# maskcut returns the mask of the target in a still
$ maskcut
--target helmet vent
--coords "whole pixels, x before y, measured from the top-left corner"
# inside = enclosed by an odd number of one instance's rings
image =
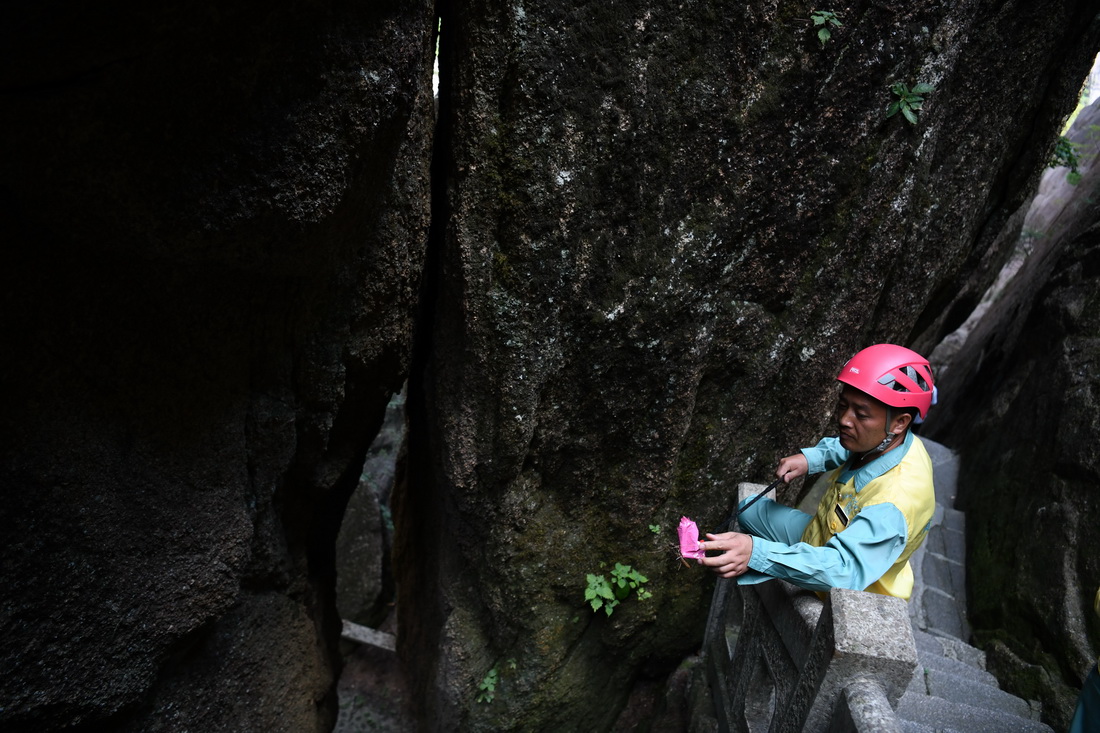
[[[898,380],[897,377],[904,377],[921,392],[928,392],[930,389],[928,383],[920,372],[912,366],[902,366],[893,372],[888,373],[877,379],[878,383],[883,385],[895,391],[910,393],[915,390]]]

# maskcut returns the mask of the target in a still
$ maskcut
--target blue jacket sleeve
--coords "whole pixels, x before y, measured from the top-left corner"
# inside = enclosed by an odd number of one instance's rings
[[[791,545],[754,537],[749,567],[758,573],[747,573],[740,582],[749,584],[772,578],[779,578],[809,590],[824,591],[834,587],[862,590],[880,578],[893,564],[904,550],[907,534],[906,522],[900,510],[891,503],[883,503],[864,508],[843,531],[835,535],[823,546],[817,547],[801,542]]]
[[[824,437],[815,447],[800,449],[807,459],[809,475],[836,468],[843,464],[849,456],[849,451],[841,446],[839,437]]]

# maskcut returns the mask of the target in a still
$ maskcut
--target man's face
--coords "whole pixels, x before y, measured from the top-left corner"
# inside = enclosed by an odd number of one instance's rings
[[[840,433],[840,443],[847,450],[854,453],[864,453],[877,447],[885,437],[887,409],[885,404],[855,388],[845,384],[838,398],[835,416]]]

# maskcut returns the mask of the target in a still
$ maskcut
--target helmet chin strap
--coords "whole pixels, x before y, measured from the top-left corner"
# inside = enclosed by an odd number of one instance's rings
[[[889,447],[896,437],[896,433],[887,432],[883,441],[875,448],[871,451],[868,452],[874,454],[883,452]]]
[[[884,440],[875,448],[864,454],[864,457],[871,455],[880,454],[890,446],[898,435],[888,430],[893,418],[891,407],[887,406],[886,413],[886,423],[887,429]]]

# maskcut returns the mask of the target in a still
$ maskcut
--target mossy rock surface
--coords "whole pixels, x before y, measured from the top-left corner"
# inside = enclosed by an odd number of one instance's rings
[[[778,458],[816,441],[828,428],[835,375],[848,356],[873,341],[895,341],[927,351],[956,325],[954,303],[976,302],[1006,256],[997,235],[1038,180],[1052,141],[1095,52],[1092,37],[1064,35],[1076,7],[1067,4],[1009,13],[930,2],[842,6],[843,26],[824,47],[809,30],[809,9],[782,3],[460,3],[443,19],[441,113],[447,126],[447,223],[441,231],[430,348],[414,377],[408,483],[397,529],[409,533],[400,601],[430,726],[455,721],[469,730],[507,730],[533,720],[551,729],[610,729],[634,682],[662,665],[667,672],[698,647],[711,581],[697,568],[679,569],[654,544],[650,523],[670,534],[683,514],[712,529],[730,512],[737,481],[768,479]],[[629,563],[648,576],[653,599],[625,602],[608,618],[593,618],[584,605],[585,576],[600,564]],[[472,700],[487,669],[514,656],[522,667],[499,715]],[[917,126],[885,115],[894,82],[933,84]],[[1052,77],[1038,59],[1069,59]],[[802,488],[796,484],[782,498],[793,502]],[[1027,55],[1004,54],[1024,42]]]

